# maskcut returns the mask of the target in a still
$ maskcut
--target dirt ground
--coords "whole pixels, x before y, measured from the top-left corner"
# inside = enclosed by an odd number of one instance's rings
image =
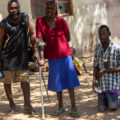
[[[67,90],[64,90],[63,95],[64,105],[65,111],[61,116],[57,117],[53,117],[52,114],[57,108],[57,103],[56,94],[53,92],[49,92],[49,95],[51,103],[48,102],[48,100],[45,89],[44,84],[43,85],[44,102],[45,110],[45,114],[46,120],[120,120],[120,108],[115,112],[110,112],[109,110],[104,113],[99,113],[97,110],[97,96],[93,91],[91,88],[92,82],[92,76],[89,75],[85,73],[84,72],[82,76],[79,76],[79,79],[81,84],[79,87],[75,88],[76,101],[78,110],[80,113],[80,117],[78,118],[71,118],[70,114],[69,116],[70,106],[70,101],[69,96]],[[5,95],[2,82],[1,84],[0,82],[0,120],[40,120],[41,118],[41,105],[40,86],[39,74],[40,73],[36,72],[32,75],[30,75],[31,87],[31,101],[33,106],[39,113],[40,114],[35,116],[31,115],[28,115],[23,109],[23,97],[21,89],[19,83],[17,83],[13,84],[13,95],[17,108],[17,112],[13,114],[11,114],[8,112],[9,106],[8,101]],[[85,60],[88,71],[92,71],[92,64],[91,59],[86,59],[88,60]],[[47,79],[48,73],[46,72],[44,72],[44,77],[47,85]]]

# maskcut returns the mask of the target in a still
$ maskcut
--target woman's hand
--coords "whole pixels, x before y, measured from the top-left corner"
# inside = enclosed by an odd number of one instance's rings
[[[45,60],[43,59],[40,60],[36,63],[40,66],[44,66],[45,64]]]
[[[33,57],[32,57],[35,62],[37,63],[39,61],[38,56],[38,54],[37,53],[33,54]]]

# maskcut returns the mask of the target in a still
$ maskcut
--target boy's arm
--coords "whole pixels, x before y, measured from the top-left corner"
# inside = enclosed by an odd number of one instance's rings
[[[83,67],[86,73],[90,75],[92,75],[92,72],[88,72],[85,64],[83,62]]]
[[[83,62],[83,67],[86,73],[88,73],[87,69],[84,63]]]

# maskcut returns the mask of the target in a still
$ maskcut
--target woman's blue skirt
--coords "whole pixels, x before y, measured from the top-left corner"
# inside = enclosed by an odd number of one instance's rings
[[[52,60],[48,60],[49,65],[49,69],[48,84],[48,90],[56,92],[59,92],[65,89],[68,89],[73,88],[80,85],[75,69],[73,64],[71,55],[68,56],[63,58]]]

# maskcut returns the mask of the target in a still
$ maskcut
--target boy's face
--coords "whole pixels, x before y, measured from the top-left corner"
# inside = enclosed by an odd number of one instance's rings
[[[105,29],[107,28],[103,28],[99,30],[99,35],[100,41],[103,45],[104,44],[109,40],[110,32]]]

